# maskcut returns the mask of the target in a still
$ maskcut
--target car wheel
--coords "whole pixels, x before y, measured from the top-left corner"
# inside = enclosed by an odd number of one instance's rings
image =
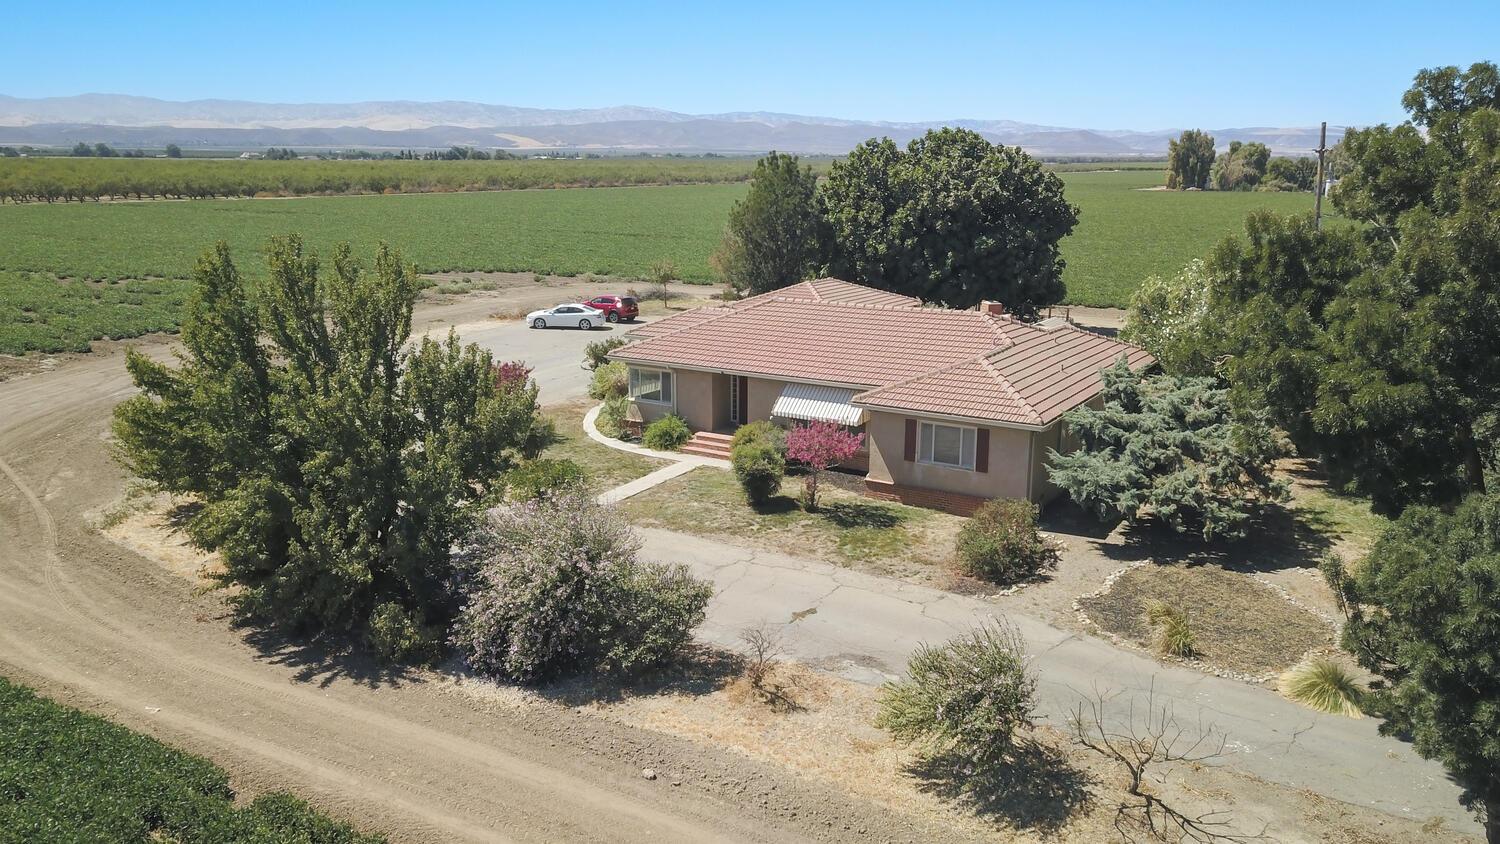
[[[547,326],[543,318],[537,318],[532,321],[532,327],[535,329],[543,329]]]
[[[592,329],[592,324],[590,320],[585,318],[586,319],[580,319],[578,323],[578,327],[582,330],[588,331]]]
[[[618,323],[620,320],[620,315],[616,312],[611,312],[606,315],[606,320],[611,323]]]

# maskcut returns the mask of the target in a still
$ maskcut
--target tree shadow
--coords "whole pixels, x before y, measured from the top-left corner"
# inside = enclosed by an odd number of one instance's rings
[[[260,659],[275,665],[294,668],[296,682],[315,683],[323,689],[343,679],[371,688],[397,687],[404,683],[423,682],[422,669],[416,666],[383,663],[358,641],[351,638],[325,634],[309,638],[304,638],[265,626],[254,626],[248,621],[239,621],[236,626],[249,629],[244,640],[258,651]]]
[[[901,519],[894,509],[887,505],[861,502],[838,502],[820,506],[818,512],[837,527],[846,529],[857,528],[891,528],[899,524]]]
[[[917,779],[920,790],[966,807],[982,817],[1006,823],[1016,828],[1045,834],[1061,829],[1089,800],[1089,788],[1094,781],[1087,772],[1073,765],[1063,752],[1036,742],[1025,742],[1008,763],[985,771],[977,771],[967,762],[950,754],[926,756],[908,766],[907,772]]]
[[[589,704],[618,702],[634,697],[665,695],[703,696],[715,692],[742,673],[745,665],[744,658],[733,652],[695,642],[674,662],[657,670],[630,677],[620,677],[603,672],[583,671],[573,675],[559,678],[531,687],[540,697],[571,707]]]
[[[1333,545],[1328,534],[1309,522],[1305,514],[1280,504],[1266,506],[1250,523],[1244,538],[1236,541],[1205,542],[1197,533],[1179,534],[1163,522],[1150,518],[1123,527],[1121,531],[1122,543],[1099,543],[1099,550],[1112,559],[1129,562],[1149,560],[1164,564],[1193,565],[1215,564],[1225,568],[1245,571],[1266,572],[1297,568],[1314,568]]]
[[[1070,499],[1064,497],[1045,507],[1039,520],[1039,527],[1046,532],[1098,540],[1107,539],[1120,525],[1120,519],[1101,520],[1094,514],[1081,507]]]
[[[750,507],[759,515],[781,515],[800,509],[800,502],[795,498],[784,495],[776,495],[762,502],[751,503]]]

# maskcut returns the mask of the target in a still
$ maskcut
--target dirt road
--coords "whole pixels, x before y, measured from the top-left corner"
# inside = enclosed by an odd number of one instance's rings
[[[745,758],[615,724],[568,708],[488,709],[440,678],[384,673],[375,667],[233,628],[216,597],[195,594],[189,583],[108,541],[86,525],[88,515],[117,497],[124,478],[107,453],[108,411],[131,390],[118,352],[68,360],[53,371],[0,382],[0,672],[61,700],[86,708],[213,759],[229,771],[237,787],[252,794],[273,788],[292,789],[331,813],[403,840],[842,840],[872,829],[896,840],[942,840],[944,830],[803,781]],[[661,773],[654,781],[640,776],[647,766]]]

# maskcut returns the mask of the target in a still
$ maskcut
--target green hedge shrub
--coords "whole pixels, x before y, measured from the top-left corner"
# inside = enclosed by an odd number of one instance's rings
[[[625,434],[627,413],[630,407],[630,400],[624,396],[618,396],[604,400],[599,414],[596,418],[596,428],[606,436],[620,438]]]
[[[172,841],[187,844],[357,844],[382,842],[382,837],[357,833],[350,827],[321,815],[301,801],[282,792],[264,795],[243,809],[236,809],[227,775],[208,760],[170,748],[151,738],[92,715],[60,706],[0,677],[0,841]]]
[[[586,476],[583,468],[573,461],[565,458],[537,458],[523,463],[508,472],[505,477],[507,496],[511,501],[530,501],[549,497],[578,489],[586,484]]]
[[[584,346],[584,362],[588,369],[596,371],[609,363],[607,355],[613,350],[630,342],[625,337],[613,337],[608,339],[590,342]]]
[[[646,426],[643,435],[643,443],[649,448],[667,451],[676,451],[691,438],[692,433],[683,419],[673,414],[661,418]]]
[[[591,381],[589,389],[589,395],[596,400],[604,400],[625,396],[628,391],[628,368],[623,362],[609,362],[595,369]]]
[[[763,504],[779,493],[786,470],[786,461],[784,453],[771,444],[751,440],[733,447],[731,451],[731,462],[733,470],[749,502],[753,505]]]
[[[785,456],[786,442],[786,431],[773,423],[765,420],[760,420],[741,425],[735,432],[731,441],[731,449],[747,443],[759,443],[772,446]]]
[[[1034,577],[1057,563],[1058,553],[1046,543],[1037,527],[1038,507],[1030,502],[1017,499],[993,499],[980,506],[960,530],[956,543],[956,553],[960,569],[966,574],[994,583],[1011,584]]]

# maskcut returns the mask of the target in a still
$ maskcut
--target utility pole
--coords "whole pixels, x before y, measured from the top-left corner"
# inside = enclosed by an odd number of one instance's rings
[[[1325,155],[1327,151],[1326,144],[1326,120],[1321,123],[1319,146],[1316,151],[1318,156],[1317,179],[1315,191],[1315,230],[1321,231],[1321,209],[1325,186]]]

